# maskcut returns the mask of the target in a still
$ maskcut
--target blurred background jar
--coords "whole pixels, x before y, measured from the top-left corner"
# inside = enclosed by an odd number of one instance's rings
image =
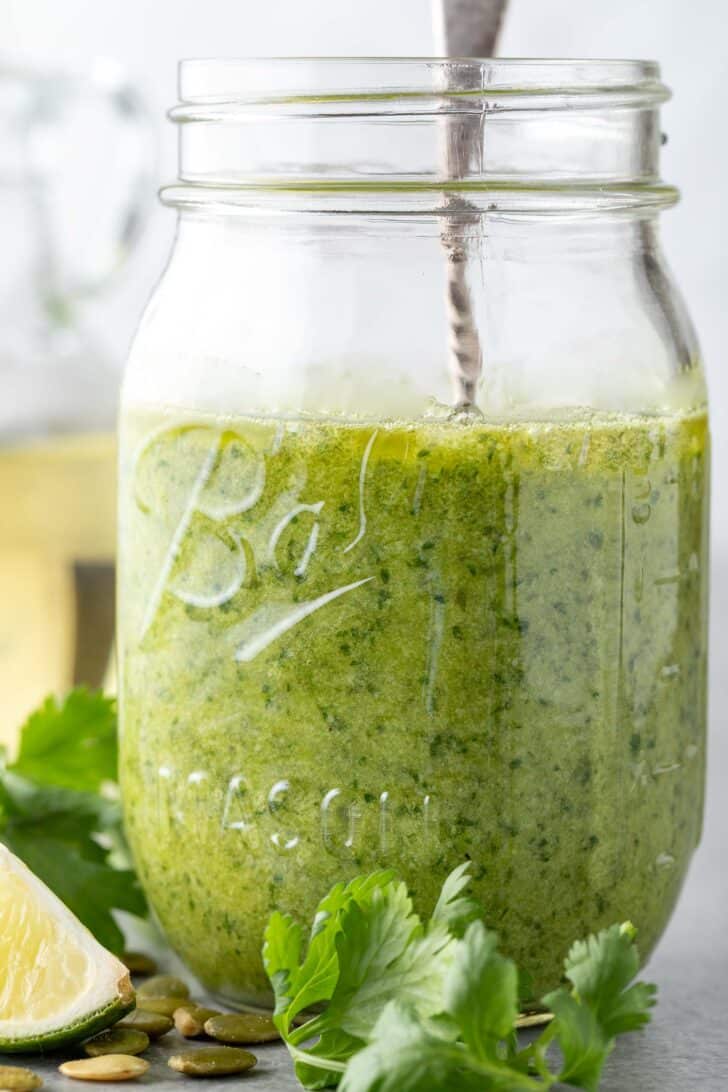
[[[110,681],[114,617],[115,443],[114,430],[118,383],[117,363],[84,328],[82,302],[105,291],[138,239],[150,193],[154,143],[143,103],[113,62],[98,62],[88,73],[57,72],[19,57],[0,57],[0,229],[4,243],[0,275],[0,744],[12,746],[23,718],[49,693],[61,692],[74,684],[101,685]],[[105,202],[89,204],[88,196],[102,177]]]

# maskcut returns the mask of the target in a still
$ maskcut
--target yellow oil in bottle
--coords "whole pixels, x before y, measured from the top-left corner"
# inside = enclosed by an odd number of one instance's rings
[[[116,440],[112,434],[80,434],[34,440],[0,447],[0,742],[13,750],[21,723],[48,693],[61,693],[78,682],[97,687],[111,683],[114,616],[114,569],[116,506]]]

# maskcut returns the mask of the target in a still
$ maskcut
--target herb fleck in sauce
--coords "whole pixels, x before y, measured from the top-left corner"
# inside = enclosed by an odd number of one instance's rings
[[[637,924],[645,957],[667,922],[700,830],[703,786],[706,652],[707,430],[705,416],[590,419],[504,425],[482,422],[352,423],[198,419],[175,424],[163,413],[126,421],[121,522],[123,785],[130,838],[149,896],[172,943],[206,984],[229,997],[261,1001],[267,991],[259,955],[263,927],[274,906],[308,920],[319,897],[338,879],[384,864],[397,866],[428,911],[448,870],[467,857],[490,924],[541,989],[554,984],[572,938],[628,917]]]

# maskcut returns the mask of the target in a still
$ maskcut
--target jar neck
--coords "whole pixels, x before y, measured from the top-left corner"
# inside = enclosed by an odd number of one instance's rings
[[[488,417],[552,417],[572,407],[604,412],[671,412],[676,406],[702,406],[704,391],[694,332],[659,252],[655,218],[610,215],[599,217],[516,216],[495,211],[444,232],[437,217],[301,211],[291,215],[258,207],[237,215],[200,208],[182,210],[173,256],[146,320],[125,394],[129,402],[157,402],[223,413],[238,405],[255,414],[409,418],[450,412],[467,398]],[[467,289],[469,329],[474,329],[481,352],[474,387],[461,351],[460,324],[454,321],[452,288]],[[461,271],[457,285],[450,278],[453,268]]]
[[[180,127],[180,185],[164,190],[164,199],[172,204],[207,203],[235,206],[274,202],[286,207],[321,206],[339,211],[451,212],[462,198],[475,213],[494,208],[513,211],[584,212],[670,205],[678,195],[659,178],[660,106],[669,95],[651,62],[572,62],[315,59],[234,62],[184,61],[180,73],[181,104],[170,113]]]

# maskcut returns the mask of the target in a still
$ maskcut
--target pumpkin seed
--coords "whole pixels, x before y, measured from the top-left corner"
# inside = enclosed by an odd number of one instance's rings
[[[86,1041],[83,1045],[86,1054],[93,1057],[109,1054],[138,1055],[148,1049],[150,1042],[148,1035],[139,1029],[122,1028],[117,1026],[106,1030]]]
[[[220,1015],[219,1011],[194,1005],[185,1005],[178,1008],[174,1014],[174,1023],[178,1032],[186,1038],[195,1038],[205,1034],[205,1022]]]
[[[515,1024],[516,1028],[520,1029],[524,1029],[532,1027],[541,1026],[549,1023],[553,1018],[553,1014],[546,1012],[538,1013],[522,1014],[517,1017]]]
[[[118,1028],[127,1028],[145,1033],[151,1040],[155,1040],[168,1033],[173,1028],[173,1020],[168,1016],[146,1010],[142,1008],[137,1008],[127,1015],[114,1026]]]
[[[124,964],[132,975],[143,976],[148,976],[155,975],[157,970],[157,964],[153,958],[144,953],[134,951],[124,952],[121,958]]]
[[[169,1058],[168,1063],[169,1067],[184,1074],[201,1077],[242,1073],[254,1067],[257,1061],[256,1057],[248,1051],[229,1046],[220,1046],[187,1051]]]
[[[22,1067],[0,1065],[0,1088],[5,1092],[30,1092],[42,1086],[43,1082],[41,1078],[30,1070]]]
[[[59,1066],[59,1072],[65,1076],[78,1080],[91,1081],[120,1081],[134,1079],[146,1073],[149,1068],[149,1063],[140,1057],[117,1054],[108,1054],[102,1056],[65,1062]]]
[[[280,1038],[279,1033],[270,1017],[262,1014],[244,1013],[237,1014],[219,1014],[208,1019],[204,1025],[204,1030],[210,1037],[227,1044],[249,1044],[269,1042]]]
[[[145,1011],[165,1016],[169,1018],[173,1017],[174,1012],[180,1007],[182,999],[178,997],[141,997],[137,994],[137,1007]]]
[[[173,975],[162,974],[151,977],[140,986],[136,993],[139,998],[163,998],[174,997],[186,999],[191,995],[189,989],[184,981]]]

